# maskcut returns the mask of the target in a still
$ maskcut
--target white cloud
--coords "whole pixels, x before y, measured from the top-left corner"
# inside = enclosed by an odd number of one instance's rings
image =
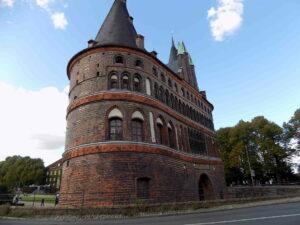
[[[12,8],[14,6],[15,0],[0,0],[0,6],[3,6]]]
[[[36,0],[36,3],[38,6],[47,10],[49,9],[49,6],[50,2],[54,1],[52,0]]]
[[[65,119],[66,113],[66,109],[68,102],[68,95],[65,90],[61,91],[54,87],[48,87],[35,91],[28,90],[23,88],[15,87],[6,83],[0,82],[0,97],[1,101],[0,118],[0,135],[1,139],[0,144],[0,160],[4,160],[8,156],[15,155],[30,156],[36,158],[43,158],[47,165],[60,158],[63,152],[64,147],[65,131],[66,123]]]
[[[56,12],[52,14],[51,17],[53,24],[56,29],[60,29],[64,30],[68,24],[68,22],[66,18],[64,13],[60,12]]]
[[[59,29],[62,30],[66,29],[67,25],[68,25],[68,21],[64,12],[57,12],[57,11],[53,9],[53,4],[59,2],[61,6],[62,7],[67,9],[68,5],[64,0],[23,0],[21,1],[23,2],[30,6],[31,9],[34,5],[35,5],[45,11],[49,16],[52,21],[53,24],[55,29]],[[0,0],[0,6],[8,7],[13,8],[15,1],[16,0]]]
[[[215,40],[218,41],[223,41],[225,37],[231,35],[239,29],[243,21],[243,15],[244,9],[243,0],[216,0],[218,1],[218,5],[215,9],[215,7],[211,7],[208,11],[208,17],[212,34]]]

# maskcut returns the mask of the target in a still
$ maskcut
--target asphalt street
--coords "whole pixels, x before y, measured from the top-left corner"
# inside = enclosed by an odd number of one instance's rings
[[[250,208],[236,209],[205,213],[198,213],[185,215],[171,216],[152,217],[133,219],[106,220],[73,222],[75,221],[66,222],[46,220],[0,220],[0,225],[99,225],[164,225],[212,225],[216,224],[221,225],[290,225],[300,225],[300,203],[291,203],[287,204],[283,204],[264,206]]]

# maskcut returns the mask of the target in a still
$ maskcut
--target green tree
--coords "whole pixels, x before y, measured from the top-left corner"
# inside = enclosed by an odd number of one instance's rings
[[[299,155],[300,153],[300,109],[298,109],[291,118],[288,123],[284,123],[283,128],[284,126],[284,136],[285,144],[290,147],[291,150],[294,155]]]
[[[224,162],[226,180],[228,184],[235,183],[235,184],[252,183],[251,172],[255,171],[255,181],[262,183],[268,182],[272,179],[276,182],[281,182],[286,177],[288,177],[292,174],[289,162],[289,152],[282,143],[283,129],[276,124],[269,121],[263,117],[256,117],[250,122],[240,121],[236,126],[227,128],[220,129],[217,133],[218,142],[220,146],[221,156]]]
[[[21,188],[27,185],[36,184],[38,185],[43,183],[45,176],[45,167],[43,161],[40,159],[31,159],[30,157],[12,156],[14,157],[9,157],[4,161],[0,163],[0,185],[5,187],[11,190],[17,188]]]

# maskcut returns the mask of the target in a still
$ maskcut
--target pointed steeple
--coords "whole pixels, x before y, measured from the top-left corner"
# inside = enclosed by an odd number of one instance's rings
[[[194,66],[194,65],[191,55],[189,53],[189,65]]]
[[[95,40],[97,43],[97,45],[117,45],[129,47],[137,47],[136,43],[136,39],[137,33],[134,27],[133,23],[133,19],[129,14],[127,9],[126,0],[115,0],[111,9],[99,31],[97,35]]]
[[[178,55],[182,55],[186,53],[187,53],[185,45],[183,41],[181,42],[179,42],[178,47]]]
[[[172,36],[172,44],[170,52],[169,63],[170,64],[171,64],[175,61],[177,60],[177,53],[178,55],[177,51],[177,47],[176,49],[174,42],[174,38]]]
[[[174,39],[172,36],[172,45],[171,47],[169,60],[168,67],[174,71],[176,73],[177,73],[179,68],[178,65],[178,51],[176,47],[175,46]]]

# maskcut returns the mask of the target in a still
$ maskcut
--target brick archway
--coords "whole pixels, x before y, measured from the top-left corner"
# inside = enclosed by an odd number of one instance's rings
[[[207,174],[202,174],[200,177],[198,186],[199,196],[199,200],[202,201],[211,200],[215,199],[215,196],[212,183]]]

